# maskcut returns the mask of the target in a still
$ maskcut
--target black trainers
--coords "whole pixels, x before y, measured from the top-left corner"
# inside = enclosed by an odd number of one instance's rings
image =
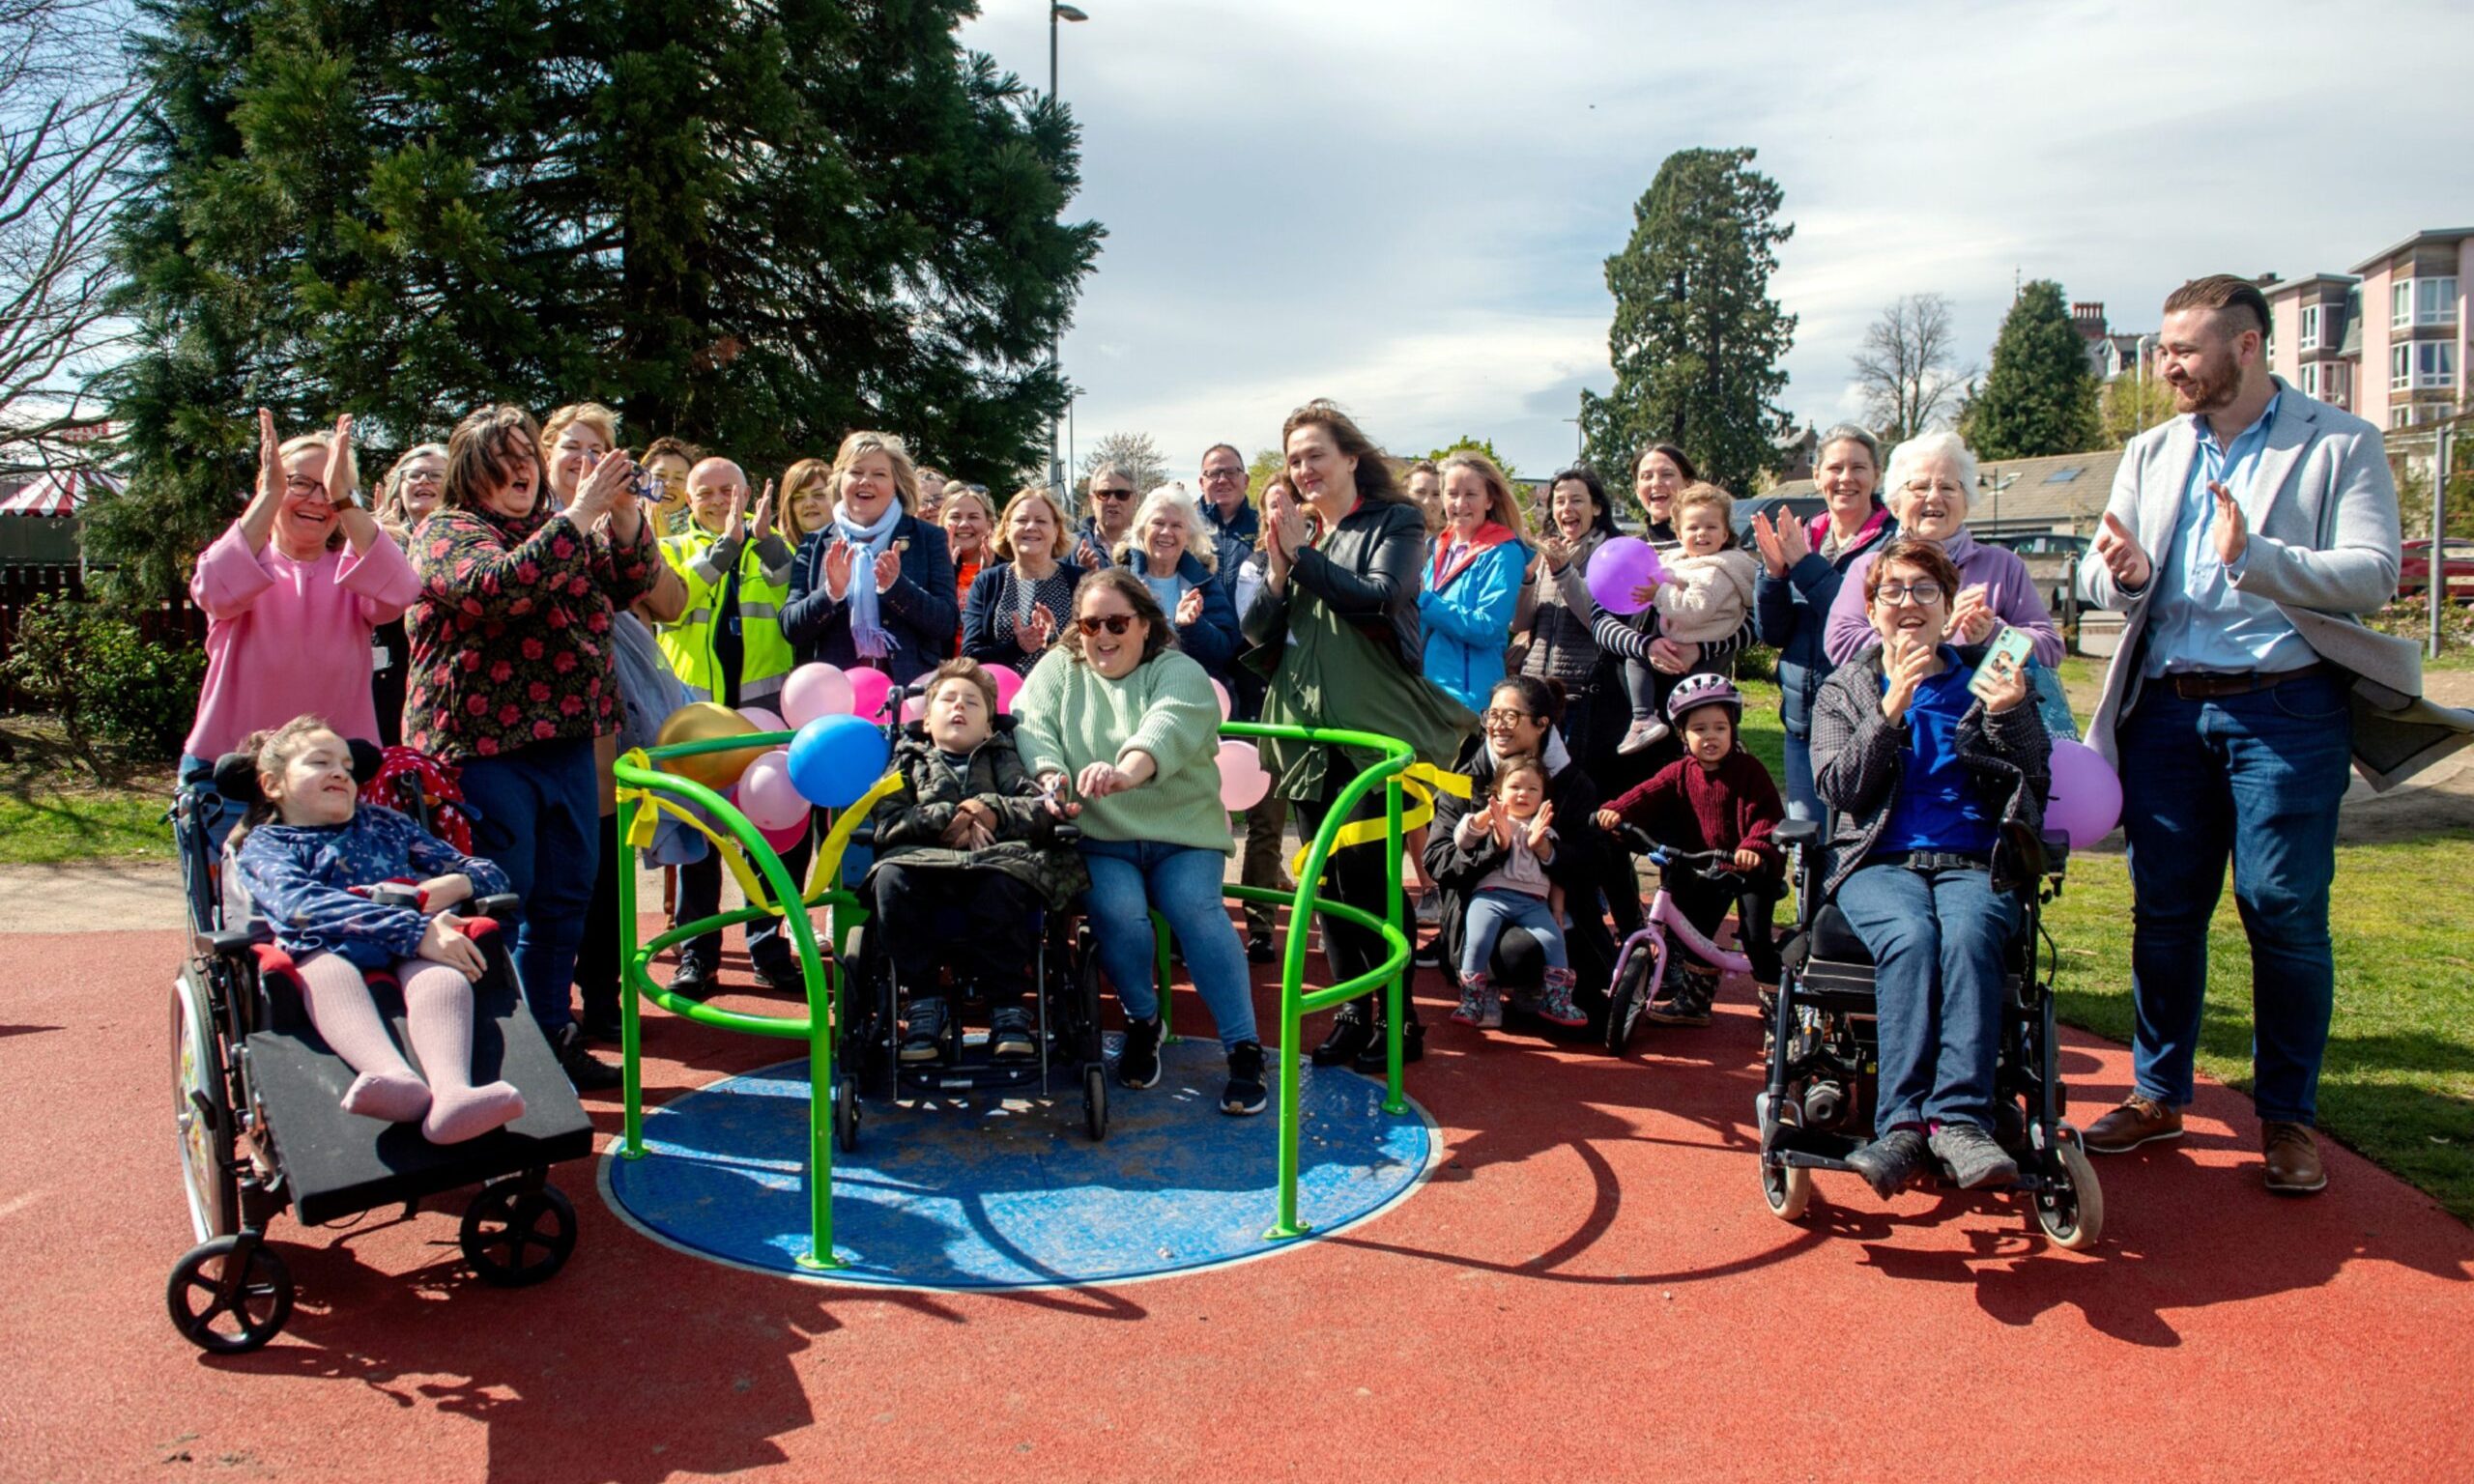
[[[1374,1039],[1372,1015],[1366,1001],[1352,1001],[1342,1005],[1337,1013],[1329,1035],[1311,1051],[1311,1063],[1318,1067],[1354,1065]]]
[[[1135,1089],[1147,1089],[1157,1085],[1162,1075],[1159,1050],[1164,1031],[1163,1021],[1156,1015],[1147,1019],[1129,1020],[1123,1039],[1117,1069],[1118,1079],[1124,1086]]]
[[[1246,943],[1246,954],[1249,961],[1256,963],[1270,963],[1276,961],[1276,951],[1272,934],[1266,929],[1256,929],[1249,934]]]
[[[713,965],[696,956],[682,956],[669,985],[672,992],[691,998],[703,998],[710,994],[716,986],[717,974]]]
[[[1928,1149],[1924,1137],[1912,1128],[1899,1128],[1849,1154],[1846,1162],[1866,1180],[1877,1195],[1886,1200],[1895,1194],[1919,1168]]]
[[[946,1007],[942,998],[919,997],[910,1001],[906,1032],[899,1048],[898,1059],[904,1065],[918,1065],[935,1062],[943,1056],[946,1026]]]
[[[752,972],[756,982],[766,990],[785,993],[804,992],[805,979],[799,960],[794,956],[756,966]]]
[[[1641,1018],[1663,1025],[1685,1027],[1706,1027],[1712,1023],[1711,1006],[1716,987],[1715,979],[1686,969],[1680,974],[1671,996],[1644,1008]]]
[[[2015,1184],[2019,1178],[2019,1167],[1989,1131],[1971,1124],[1944,1124],[1932,1133],[1928,1142],[1932,1154],[1949,1167],[1951,1178],[1961,1188],[2000,1187]]]
[[[621,1069],[594,1058],[587,1049],[585,1028],[580,1022],[570,1021],[552,1035],[551,1045],[561,1067],[577,1092],[606,1091],[620,1086],[623,1079]]]
[[[1258,1042],[1248,1041],[1239,1043],[1227,1053],[1228,1077],[1220,1105],[1222,1113],[1236,1116],[1249,1116],[1260,1113],[1267,1106],[1268,1090],[1264,1078],[1265,1053]]]
[[[1009,1004],[992,1012],[990,1042],[990,1056],[996,1061],[1021,1061],[1034,1059],[1039,1052],[1032,1017],[1027,1010],[1018,1004]]]

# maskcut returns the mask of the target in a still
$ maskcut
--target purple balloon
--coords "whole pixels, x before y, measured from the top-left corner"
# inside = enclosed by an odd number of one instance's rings
[[[2051,789],[2045,819],[2046,827],[2066,833],[2073,850],[2090,849],[2118,824],[2123,803],[2120,779],[2094,749],[2073,739],[2056,738],[2052,744],[2050,764]]]
[[[1620,536],[1607,540],[1590,559],[1585,582],[1597,606],[1610,613],[1628,616],[1650,606],[1634,596],[1636,589],[1654,588],[1665,575],[1658,556],[1652,544],[1635,537]]]

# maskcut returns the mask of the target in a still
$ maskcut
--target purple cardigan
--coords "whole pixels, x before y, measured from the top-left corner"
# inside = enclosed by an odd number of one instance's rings
[[[1989,604],[1999,619],[2031,636],[2033,659],[2048,668],[2057,666],[2063,655],[2062,640],[2021,556],[2005,548],[1979,543],[1963,528],[1941,546],[1958,568],[1962,585],[1985,585]],[[1880,641],[1868,617],[1865,594],[1866,575],[1883,548],[1877,547],[1858,556],[1846,570],[1828,616],[1824,645],[1831,664],[1841,666]]]

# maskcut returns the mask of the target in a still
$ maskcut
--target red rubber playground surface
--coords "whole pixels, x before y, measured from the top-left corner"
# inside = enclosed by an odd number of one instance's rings
[[[1807,1225],[1781,1224],[1763,1209],[1747,1142],[1758,1029],[1740,1002],[1707,1032],[1645,1033],[1652,1055],[1625,1062],[1439,1025],[1409,1087],[1441,1126],[1450,1153],[1430,1184],[1384,1216],[1271,1260],[1113,1289],[975,1295],[875,1292],[793,1282],[700,1262],[640,1237],[604,1208],[584,1163],[556,1172],[581,1212],[581,1244],[564,1273],[535,1290],[489,1290],[460,1268],[453,1201],[406,1224],[378,1213],[352,1230],[273,1229],[302,1292],[287,1332],[258,1355],[206,1360],[164,1319],[164,1274],[190,1241],[166,1108],[165,1000],[182,939],[175,932],[0,939],[11,980],[0,1013],[0,1115],[13,1135],[0,1164],[0,1476],[42,1479],[209,1477],[635,1480],[748,1472],[803,1478],[1704,1477],[2474,1478],[2474,1234],[2409,1188],[2339,1149],[2326,1196],[2280,1203],[2258,1189],[2248,1101],[2204,1088],[2186,1142],[2099,1162],[2109,1217],[2102,1246],[2084,1257],[2049,1247],[2009,1200],[1911,1192],[1884,1208],[1849,1176],[1823,1176]],[[648,1079],[656,1099],[782,1057],[785,1048],[654,1018]],[[2128,1053],[2074,1037],[2064,1065],[2083,1117],[2122,1095]],[[616,1104],[591,1100],[607,1141]]]

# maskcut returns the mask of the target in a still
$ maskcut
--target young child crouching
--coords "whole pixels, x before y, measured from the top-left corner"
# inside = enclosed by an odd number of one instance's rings
[[[1760,761],[1737,743],[1742,698],[1728,679],[1715,673],[1684,676],[1669,699],[1669,715],[1683,737],[1686,755],[1598,812],[1597,823],[1608,830],[1625,823],[1644,830],[1662,845],[1681,851],[1733,851],[1735,868],[1748,877],[1739,896],[1723,884],[1682,872],[1669,877],[1671,896],[1687,920],[1706,936],[1715,933],[1733,899],[1739,910],[1739,942],[1765,998],[1774,993],[1780,968],[1770,927],[1770,909],[1784,862],[1771,834],[1785,814],[1775,785]],[[1685,949],[1669,995],[1642,1011],[1645,1018],[1672,1025],[1708,1025],[1719,971]]]
[[[237,869],[255,906],[297,969],[309,1017],[318,1034],[357,1075],[341,1101],[347,1111],[389,1122],[418,1121],[431,1143],[450,1144],[475,1138],[523,1115],[523,1094],[504,1080],[472,1086],[473,982],[486,970],[482,953],[461,930],[464,919],[442,909],[507,889],[506,876],[488,861],[463,855],[395,810],[358,803],[349,744],[320,719],[303,716],[244,744],[254,756],[262,802],[251,806],[237,842]],[[390,970],[401,984],[408,1034],[422,1071],[408,1065],[375,1005],[363,974]],[[422,908],[382,905],[360,892],[405,878],[419,878]]]
[[[960,982],[975,984],[992,1008],[989,1056],[997,1061],[1027,1061],[1039,1055],[1033,1018],[1027,1008],[1036,909],[1060,910],[1089,883],[1079,854],[1054,837],[1067,810],[1048,798],[1022,763],[1014,738],[1015,718],[999,715],[996,686],[979,663],[964,657],[939,665],[929,683],[924,718],[906,727],[892,759],[906,785],[877,804],[872,815],[877,856],[866,882],[874,902],[882,945],[911,996],[899,1059],[905,1063],[935,1062],[942,1054],[949,1008],[936,988],[938,965],[950,962]]]
[[[1562,930],[1563,889],[1550,881],[1545,869],[1557,852],[1547,770],[1536,756],[1518,756],[1503,761],[1496,772],[1492,796],[1485,805],[1462,815],[1452,840],[1472,870],[1488,867],[1466,899],[1459,977],[1461,999],[1453,1020],[1486,1030],[1502,1025],[1501,996],[1489,971],[1501,933],[1510,927],[1526,928],[1538,943],[1546,964],[1540,1015],[1549,1021],[1569,1027],[1587,1023],[1573,1002],[1574,982]]]

